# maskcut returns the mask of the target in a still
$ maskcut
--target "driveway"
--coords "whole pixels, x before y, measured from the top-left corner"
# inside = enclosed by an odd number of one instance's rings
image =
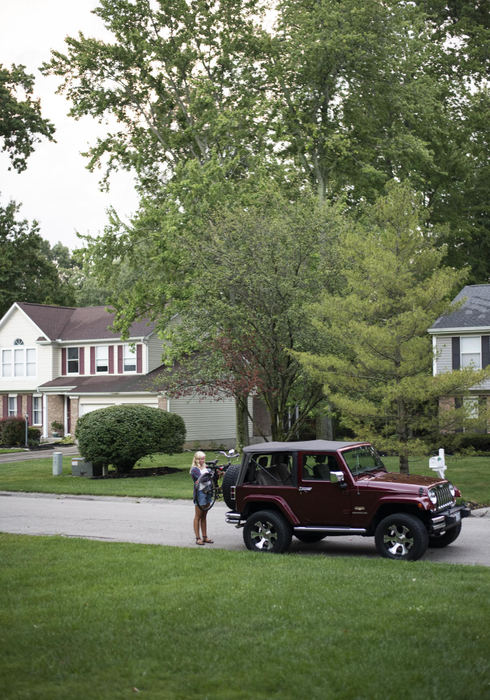
[[[15,492],[0,492],[0,532],[34,535],[57,535],[101,540],[187,547],[203,550],[205,547],[196,546],[192,527],[194,507],[190,501],[140,498],[77,496],[62,496],[46,494],[26,494]],[[464,520],[462,532],[457,541],[443,549],[430,549],[423,557],[424,561],[490,566],[490,507],[473,512],[472,516]],[[350,537],[330,537],[317,544],[304,544],[293,538],[291,552],[332,556],[355,556],[378,557],[374,545],[374,538]],[[238,551],[245,550],[241,530],[225,523],[226,504],[216,503],[208,515],[208,534],[216,543],[207,547]]]

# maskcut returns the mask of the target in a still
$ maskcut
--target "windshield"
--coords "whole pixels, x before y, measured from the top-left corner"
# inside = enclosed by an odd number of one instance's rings
[[[348,449],[342,451],[342,455],[348,466],[351,472],[355,477],[369,472],[380,470],[380,469],[385,470],[384,464],[375,449],[370,445],[367,445]]]

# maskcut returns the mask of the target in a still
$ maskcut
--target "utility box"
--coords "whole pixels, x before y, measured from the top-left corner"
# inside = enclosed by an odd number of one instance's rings
[[[71,462],[72,470],[72,476],[93,477],[97,476],[101,476],[102,472],[101,467],[94,466],[92,463],[87,461],[83,458],[73,458]]]

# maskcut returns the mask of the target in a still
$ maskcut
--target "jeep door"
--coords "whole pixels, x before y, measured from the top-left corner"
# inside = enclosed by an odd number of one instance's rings
[[[289,493],[290,505],[300,521],[302,525],[349,526],[351,522],[351,488],[350,479],[340,484],[332,474],[343,470],[335,454],[307,452],[298,454],[297,463],[298,486],[294,491]]]

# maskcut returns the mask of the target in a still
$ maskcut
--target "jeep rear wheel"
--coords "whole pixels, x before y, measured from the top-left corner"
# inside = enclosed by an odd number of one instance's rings
[[[292,530],[288,522],[280,515],[273,511],[259,511],[251,515],[247,520],[244,527],[243,536],[245,544],[248,549],[253,551],[281,553],[288,549],[291,542],[292,534]]]
[[[224,474],[222,482],[222,491],[224,500],[226,504],[232,511],[235,507],[235,501],[231,497],[231,489],[236,483],[240,469],[241,464],[233,464],[229,466]]]
[[[447,546],[456,540],[460,533],[462,526],[460,522],[458,524],[446,532],[442,535],[438,536],[433,536],[429,537],[429,548],[443,548]]]
[[[427,531],[423,523],[416,517],[402,513],[396,513],[386,517],[378,524],[375,534],[375,542],[378,553],[383,557],[394,559],[407,560],[417,560],[424,554],[428,546],[428,536]]]

